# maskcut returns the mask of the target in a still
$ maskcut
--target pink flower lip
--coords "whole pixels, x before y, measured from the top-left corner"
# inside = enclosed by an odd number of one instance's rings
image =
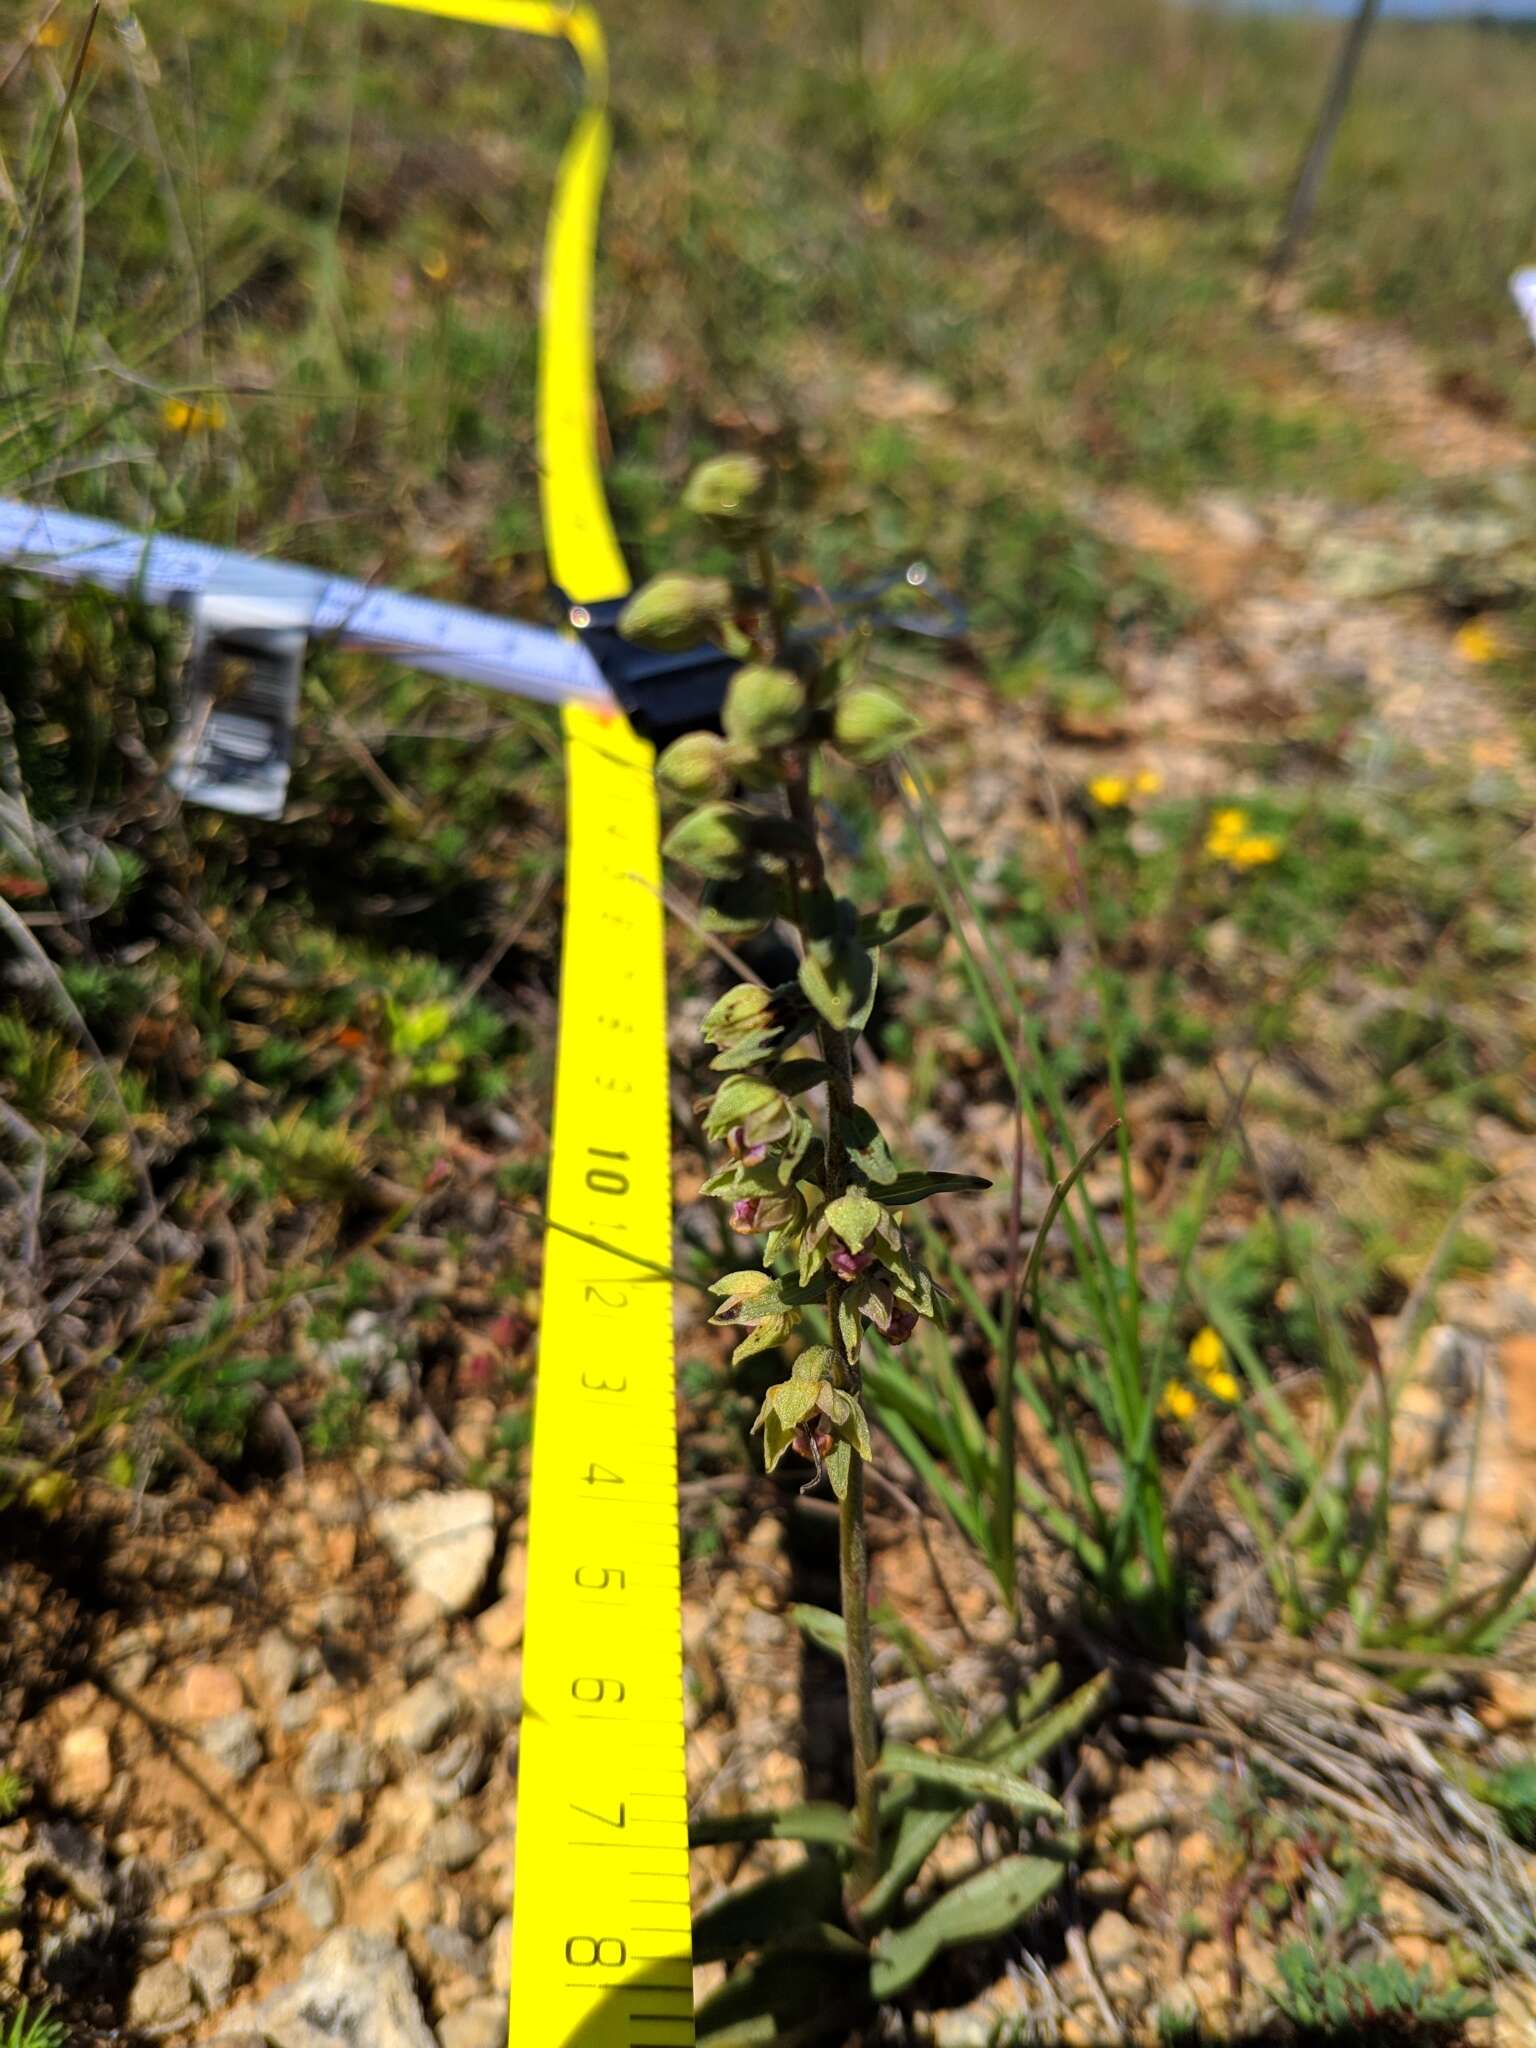
[[[742,1233],[749,1233],[755,1230],[757,1214],[759,1206],[759,1198],[744,1198],[735,1201],[732,1206],[730,1218],[730,1226],[732,1230]]]
[[[830,1252],[828,1262],[841,1279],[853,1280],[866,1271],[874,1262],[873,1254],[867,1251],[852,1252],[839,1244]]]

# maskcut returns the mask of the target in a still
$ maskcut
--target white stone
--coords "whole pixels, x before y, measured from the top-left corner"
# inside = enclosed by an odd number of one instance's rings
[[[272,2048],[438,2048],[420,2006],[408,1958],[392,1940],[355,1929],[342,1929],[329,1935],[308,1957],[298,1978],[243,2016]]]
[[[480,1998],[473,2000],[440,2021],[438,2028],[439,2048],[502,2048],[506,2040],[507,2018],[505,2002],[500,1998]]]
[[[200,1927],[193,1936],[186,1957],[186,1972],[206,2008],[211,2012],[225,2006],[233,1988],[239,1958],[232,1936],[223,1924],[215,1922]]]
[[[460,1702],[458,1693],[437,1676],[428,1676],[417,1683],[393,1706],[379,1716],[375,1731],[381,1741],[398,1743],[418,1753],[425,1753],[435,1748],[448,1733],[458,1715]]]
[[[129,1999],[127,2016],[130,2026],[165,2028],[169,2022],[188,2015],[193,2005],[192,1987],[186,1972],[178,1962],[169,1959],[155,1963],[137,1978]]]
[[[414,1590],[431,1596],[445,1612],[460,1613],[470,1609],[484,1585],[495,1547],[494,1505],[488,1491],[467,1490],[427,1493],[376,1508],[371,1519],[375,1530]]]

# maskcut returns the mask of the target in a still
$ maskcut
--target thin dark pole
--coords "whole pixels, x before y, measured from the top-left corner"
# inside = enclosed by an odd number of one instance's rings
[[[1291,267],[1310,228],[1327,163],[1348,104],[1365,45],[1380,10],[1381,0],[1360,0],[1339,52],[1314,132],[1295,179],[1283,225],[1265,266],[1271,278],[1280,279]]]

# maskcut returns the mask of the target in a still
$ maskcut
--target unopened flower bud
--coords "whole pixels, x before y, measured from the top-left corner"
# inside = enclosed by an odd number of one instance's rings
[[[771,522],[775,485],[773,473],[760,458],[747,453],[731,453],[712,458],[695,471],[684,490],[683,501],[687,511],[705,520],[723,540],[735,542],[758,539]]]
[[[747,866],[750,848],[750,816],[745,810],[728,804],[711,803],[688,815],[675,826],[664,843],[663,854],[710,880],[722,880],[740,876]]]
[[[805,686],[797,676],[785,669],[749,663],[738,669],[729,681],[721,719],[728,739],[751,749],[777,748],[793,740],[803,728],[807,705]]]
[[[833,710],[833,740],[839,750],[855,765],[874,765],[905,744],[921,729],[921,723],[895,695],[877,686],[858,686],[838,698]]]
[[[731,1049],[774,1027],[776,1020],[772,991],[755,984],[738,984],[718,1000],[705,1015],[700,1030],[705,1042],[721,1050]]]
[[[701,642],[729,611],[731,600],[730,587],[724,578],[670,573],[653,578],[629,600],[619,618],[621,636],[640,645],[664,651],[683,651]]]
[[[892,1310],[887,1328],[884,1334],[886,1342],[893,1346],[898,1346],[907,1342],[916,1330],[919,1318],[916,1310],[898,1302]]]
[[[657,776],[670,791],[691,800],[723,797],[729,791],[732,775],[726,743],[716,734],[698,731],[684,734],[667,747],[657,762]]]

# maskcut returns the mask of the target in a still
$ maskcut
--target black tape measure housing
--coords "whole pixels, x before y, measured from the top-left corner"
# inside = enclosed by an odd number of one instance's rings
[[[726,686],[740,662],[709,642],[678,652],[659,652],[628,641],[619,633],[617,621],[628,599],[615,599],[593,604],[567,604],[567,615],[635,730],[658,748],[688,730],[719,730]]]

